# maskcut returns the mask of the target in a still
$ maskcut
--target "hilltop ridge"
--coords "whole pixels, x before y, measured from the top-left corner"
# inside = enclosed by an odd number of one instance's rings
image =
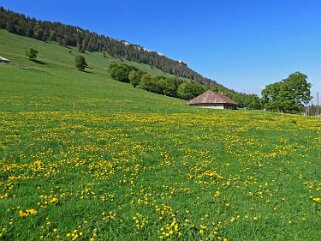
[[[171,59],[163,55],[162,53],[150,50],[136,44],[129,43],[128,41],[122,40],[118,40],[83,29],[79,27],[68,25],[58,22],[43,21],[28,17],[23,14],[15,13],[0,6],[0,28],[5,29],[12,33],[45,41],[55,41],[66,47],[68,46],[77,47],[80,52],[88,51],[91,52],[95,51],[107,53],[113,57],[118,58],[123,58],[130,61],[134,61],[140,63],[148,64],[165,72],[176,76],[193,80],[201,84],[214,85],[222,89],[229,90],[214,80],[204,77],[195,71],[188,67],[184,61]]]

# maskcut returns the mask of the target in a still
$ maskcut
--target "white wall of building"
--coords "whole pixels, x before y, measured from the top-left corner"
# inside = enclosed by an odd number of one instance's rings
[[[214,106],[208,105],[197,105],[197,107],[211,109],[224,109],[224,105],[212,105]]]

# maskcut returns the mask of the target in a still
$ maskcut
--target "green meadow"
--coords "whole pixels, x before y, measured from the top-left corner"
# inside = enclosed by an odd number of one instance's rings
[[[10,65],[0,65],[0,240],[120,240],[265,240],[320,240],[321,236],[321,121],[308,117],[259,111],[202,110],[190,107],[182,100],[150,93],[130,85],[112,80],[108,72],[109,65],[117,59],[97,53],[84,54],[89,67],[85,73],[74,68],[74,57],[79,54],[76,49],[62,47],[54,43],[47,43],[11,34],[0,29],[0,55],[11,60]],[[164,73],[150,66],[124,61],[156,76]],[[30,61],[23,54],[28,47],[39,50],[38,61]]]

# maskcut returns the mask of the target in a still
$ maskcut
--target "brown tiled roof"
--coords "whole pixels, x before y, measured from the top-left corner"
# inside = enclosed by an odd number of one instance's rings
[[[221,94],[212,92],[213,91],[207,91],[202,94],[196,97],[188,102],[190,105],[203,104],[219,104],[217,103],[224,104],[224,103],[236,105],[239,104],[228,97],[227,97]]]

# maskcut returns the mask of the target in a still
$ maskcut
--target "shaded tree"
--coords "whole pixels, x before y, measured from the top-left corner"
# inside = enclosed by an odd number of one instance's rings
[[[36,60],[37,58],[37,56],[39,52],[36,50],[32,48],[29,48],[29,49],[25,51],[25,55],[30,59],[28,60]]]
[[[79,55],[75,57],[75,66],[78,70],[82,71],[88,66],[84,57],[80,55]]]

